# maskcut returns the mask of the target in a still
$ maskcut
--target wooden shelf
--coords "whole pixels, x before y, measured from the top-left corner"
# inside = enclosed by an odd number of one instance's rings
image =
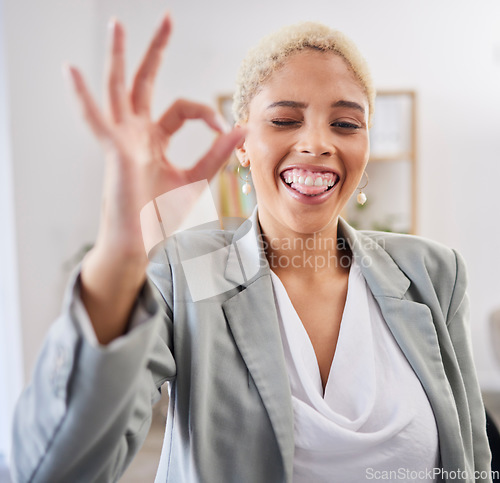
[[[370,130],[371,150],[370,159],[366,170],[369,177],[369,183],[364,191],[369,199],[363,207],[356,203],[356,196],[352,197],[342,215],[358,229],[372,229],[417,234],[417,167],[416,92],[411,90],[378,90],[377,95],[372,129]]]

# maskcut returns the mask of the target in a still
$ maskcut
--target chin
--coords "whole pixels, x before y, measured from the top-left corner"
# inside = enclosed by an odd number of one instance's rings
[[[339,191],[333,190],[321,202],[316,196],[313,202],[308,202],[309,200],[298,199],[282,188],[278,190],[278,197],[271,197],[264,200],[258,196],[258,191],[256,189],[257,199],[257,203],[259,207],[259,216],[262,227],[265,231],[281,233],[289,231],[291,236],[294,234],[301,235],[309,235],[332,231],[335,233],[339,216],[343,207],[339,202],[338,197]]]
[[[298,213],[288,214],[282,217],[282,223],[294,232],[301,235],[309,235],[327,232],[331,230],[337,231],[336,230],[339,214],[335,213],[331,210],[324,214],[320,213],[312,213],[309,209],[305,212],[300,214]]]

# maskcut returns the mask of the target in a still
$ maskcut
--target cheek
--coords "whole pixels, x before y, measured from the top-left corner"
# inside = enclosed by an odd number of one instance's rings
[[[369,139],[365,137],[365,139],[354,142],[348,147],[345,153],[346,158],[350,160],[353,166],[358,167],[364,167],[368,161],[370,149],[369,148]]]
[[[272,148],[267,145],[263,145],[261,146],[254,146],[253,153],[250,157],[251,163],[252,180],[256,191],[257,197],[264,196],[268,193],[272,192],[277,187],[278,181],[276,173],[278,164],[279,156],[278,157]]]
[[[264,157],[269,156],[273,148],[273,145],[267,137],[265,132],[261,129],[254,129],[247,136],[246,144],[248,153],[255,158],[260,158]]]
[[[283,155],[282,151],[276,142],[272,142],[263,135],[261,135],[252,137],[247,144],[247,151],[252,167],[252,171],[259,172],[266,172],[266,177],[268,177],[270,171],[274,171]]]
[[[273,167],[262,159],[260,159],[255,161],[252,165],[252,179],[257,193],[258,192],[265,191],[276,184],[276,180],[274,175],[274,171]]]

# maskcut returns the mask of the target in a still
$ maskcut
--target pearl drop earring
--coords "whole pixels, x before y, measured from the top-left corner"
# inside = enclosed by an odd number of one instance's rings
[[[249,181],[251,166],[243,179],[240,173],[240,169],[241,165],[238,165],[238,166],[237,170],[239,178],[245,182],[243,186],[242,187],[242,191],[244,195],[248,195],[251,192],[252,188],[249,182]]]
[[[364,205],[365,204],[367,200],[367,196],[366,195],[362,190],[368,185],[369,179],[368,175],[367,174],[365,170],[364,174],[366,177],[366,183],[361,187],[356,188],[359,189],[359,192],[357,196],[357,201],[360,205]]]

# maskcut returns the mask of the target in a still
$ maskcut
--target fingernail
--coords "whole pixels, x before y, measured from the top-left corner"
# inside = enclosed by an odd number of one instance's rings
[[[71,67],[69,63],[68,62],[64,62],[61,67],[63,77],[64,77],[66,81],[70,81],[72,78]]]
[[[247,133],[247,129],[243,127],[239,126],[237,128],[236,126],[236,131],[239,133],[241,138],[243,138],[245,137]]]
[[[117,23],[117,19],[116,17],[112,17],[109,21],[108,24],[108,29],[113,32],[116,27]]]

